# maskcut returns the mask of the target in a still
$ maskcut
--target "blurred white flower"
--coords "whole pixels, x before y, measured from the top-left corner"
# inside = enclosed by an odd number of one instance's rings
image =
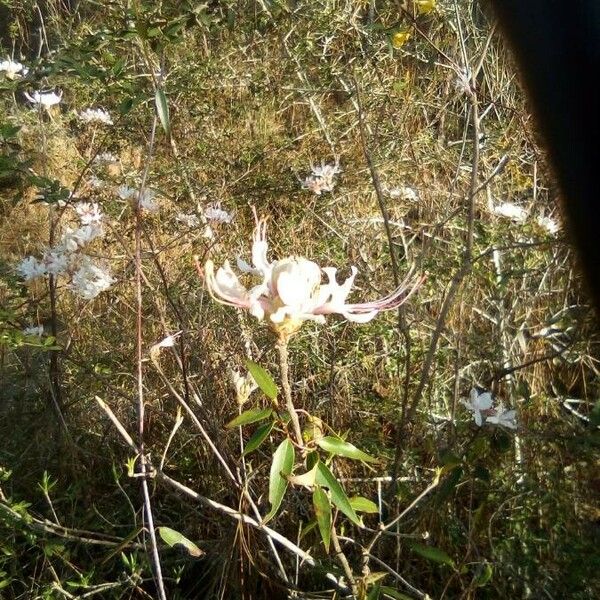
[[[5,73],[6,78],[12,80],[22,75],[23,76],[27,75],[28,69],[19,62],[11,59],[0,61],[0,71]]]
[[[503,202],[502,204],[496,205],[492,208],[493,213],[499,216],[508,218],[516,222],[520,223],[524,222],[527,218],[527,211],[521,207],[509,202]]]
[[[108,125],[113,125],[113,122],[109,112],[105,110],[100,108],[96,109],[89,108],[84,110],[79,113],[79,118],[83,121],[87,123],[94,122],[99,122]]]
[[[137,190],[126,185],[122,185],[117,188],[117,195],[123,200],[128,200],[132,198],[137,192]]]
[[[119,162],[119,158],[114,154],[110,152],[104,152],[96,155],[93,160],[94,163],[99,165],[108,164],[114,164]]]
[[[238,404],[241,405],[245,404],[248,400],[252,392],[259,388],[252,375],[248,372],[244,377],[236,370],[231,370],[231,378],[236,391],[236,396]]]
[[[495,414],[486,417],[486,423],[502,426],[511,429],[517,429],[516,418],[516,410],[504,410],[503,404],[501,402],[495,410]]]
[[[88,256],[84,257],[80,266],[73,275],[71,287],[73,291],[83,298],[90,300],[94,298],[102,292],[110,288],[114,281],[108,271],[93,263]]]
[[[87,183],[93,188],[99,189],[105,186],[105,181],[98,177],[94,175],[93,175],[88,178]]]
[[[38,326],[29,326],[23,329],[22,332],[25,336],[40,337],[44,334],[44,328],[43,324]]]
[[[255,216],[256,220],[252,250],[253,267],[241,259],[237,260],[238,268],[257,277],[261,282],[249,289],[243,286],[227,261],[216,272],[212,260],[207,261],[203,273],[211,296],[222,304],[247,309],[252,315],[261,320],[266,317],[274,329],[281,335],[288,335],[298,330],[304,321],[309,320],[324,323],[326,314],[339,313],[350,321],[362,323],[368,322],[383,310],[395,309],[402,304],[417,290],[424,278],[414,277],[412,271],[400,286],[385,298],[372,302],[354,304],[346,302],[358,270],[352,266],[350,275],[341,286],[336,280],[336,269],[332,267],[321,268],[314,262],[301,257],[288,257],[272,263],[267,260],[266,221]],[[322,271],[326,274],[329,282],[322,284]]]
[[[455,80],[455,85],[456,89],[460,92],[468,95],[472,93],[472,71],[467,67],[457,70],[457,76]]]
[[[399,199],[412,202],[415,202],[419,200],[419,196],[417,191],[413,188],[409,186],[399,186],[401,187],[387,188],[385,190],[391,199]]]
[[[153,213],[159,211],[159,206],[155,199],[155,192],[150,189],[144,189],[141,195],[139,195],[139,202],[140,208],[149,212]]]
[[[103,218],[103,214],[98,204],[99,203],[83,202],[78,202],[75,206],[75,210],[79,218],[82,225],[89,225],[93,223],[100,223]]]
[[[56,249],[65,252],[75,252],[79,248],[90,242],[98,237],[101,237],[104,233],[102,226],[99,222],[91,222],[90,224],[82,226],[76,229],[66,227],[61,238],[61,240]]]
[[[182,331],[177,332],[177,333],[169,335],[164,338],[158,343],[154,346],[158,348],[162,348],[173,347],[175,344],[176,339],[180,334],[181,336]]]
[[[222,209],[215,207],[207,207],[204,212],[206,219],[213,221],[230,224],[233,220],[233,215]]]
[[[43,260],[47,273],[54,275],[59,275],[67,271],[69,264],[69,256],[63,252],[61,248],[48,250],[44,255]]]
[[[17,265],[16,270],[25,281],[29,281],[38,277],[46,275],[47,273],[45,264],[32,256],[29,256],[25,258]]]
[[[461,399],[461,403],[470,411],[473,413],[474,419],[477,425],[481,427],[483,423],[483,418],[492,407],[492,398],[491,393],[487,392],[480,393],[473,387],[470,392],[470,400]]]
[[[333,191],[335,184],[334,178],[336,174],[340,173],[341,169],[338,164],[328,164],[322,163],[320,167],[316,167],[312,166],[312,173],[305,178],[302,182],[302,187],[311,191],[317,195],[322,195],[320,193]]]
[[[545,229],[548,233],[552,235],[556,235],[560,229],[560,224],[555,220],[550,217],[544,216],[538,216],[537,221],[538,225]]]
[[[140,208],[149,212],[157,212],[159,209],[159,205],[155,198],[156,194],[152,189],[145,188],[140,196],[138,189],[130,187],[126,185],[122,185],[116,190],[118,196],[123,200],[139,201]]]
[[[49,108],[60,103],[62,98],[63,93],[61,89],[58,94],[54,91],[50,92],[46,92],[34,91],[31,95],[27,92],[24,94],[28,101],[34,104],[40,105],[45,108]]]
[[[104,231],[100,223],[90,223],[79,228],[74,231],[73,235],[77,242],[80,247],[90,242],[95,239],[104,235]]]
[[[176,221],[180,223],[189,228],[194,228],[200,226],[200,219],[196,214],[192,213],[178,213],[176,217]]]

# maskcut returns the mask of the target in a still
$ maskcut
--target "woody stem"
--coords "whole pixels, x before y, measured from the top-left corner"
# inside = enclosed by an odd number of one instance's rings
[[[289,367],[287,339],[279,339],[276,343],[279,356],[279,363],[282,386],[285,398],[286,408],[289,413],[297,443],[299,447],[303,447],[303,442],[299,419],[292,400],[291,386],[289,380]]]

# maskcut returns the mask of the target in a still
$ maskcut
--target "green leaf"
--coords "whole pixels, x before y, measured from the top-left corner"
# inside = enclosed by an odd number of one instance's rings
[[[270,374],[260,365],[250,360],[247,360],[245,365],[259,387],[268,398],[275,400],[278,393],[278,389]]]
[[[380,591],[384,594],[396,600],[412,600],[414,599],[388,586],[381,586]]]
[[[256,408],[245,411],[229,422],[226,426],[228,428],[232,428],[257,422],[271,417],[273,411],[269,408],[265,409]]]
[[[264,523],[274,517],[280,506],[288,485],[287,477],[291,474],[293,468],[295,457],[294,447],[287,437],[278,447],[273,456],[273,460],[271,465],[269,483],[269,501],[271,505],[271,509],[268,515],[264,518]]]
[[[444,551],[438,548],[430,546],[426,546],[421,544],[411,543],[410,547],[414,552],[427,559],[434,562],[448,565],[454,568],[455,564],[452,558]]]
[[[378,506],[372,501],[360,496],[356,496],[349,499],[350,504],[356,512],[363,512],[373,514],[378,514],[379,512]]]
[[[331,526],[332,520],[331,505],[328,496],[321,487],[316,486],[313,495],[313,503],[316,517],[320,533],[327,553],[329,552],[329,549],[331,537]]]
[[[339,438],[331,436],[326,436],[317,440],[317,445],[327,452],[336,455],[356,460],[360,460],[366,462],[377,462],[377,460],[354,446],[354,445]]]
[[[196,557],[203,556],[204,552],[188,539],[180,533],[168,527],[159,527],[158,530],[161,538],[169,547],[183,546],[191,556]]]
[[[334,505],[353,522],[358,525],[362,526],[361,522],[350,503],[342,487],[335,477],[324,463],[319,462],[317,468],[316,483],[329,489],[331,494],[331,499]]]
[[[251,437],[247,443],[242,456],[245,456],[258,448],[270,434],[274,426],[274,422],[270,422],[259,426],[255,432]]]
[[[590,413],[590,423],[591,425],[596,427],[600,426],[600,401],[597,401],[592,409]]]
[[[167,100],[164,92],[161,88],[157,88],[155,95],[155,103],[158,115],[164,130],[167,135],[170,135],[170,123],[169,110]]]
[[[368,593],[366,600],[379,600],[381,591],[381,585],[378,583],[374,585]]]
[[[487,562],[482,563],[484,564],[479,565],[474,580],[474,584],[478,587],[482,587],[486,585],[490,580],[493,574],[493,570],[491,565]]]

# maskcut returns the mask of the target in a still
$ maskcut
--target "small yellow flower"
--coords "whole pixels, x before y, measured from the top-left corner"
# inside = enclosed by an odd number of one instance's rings
[[[434,10],[437,4],[437,0],[415,0],[416,7],[419,14],[428,14]]]
[[[396,31],[392,36],[391,41],[393,48],[398,49],[402,48],[403,45],[410,39],[411,35],[411,31]]]

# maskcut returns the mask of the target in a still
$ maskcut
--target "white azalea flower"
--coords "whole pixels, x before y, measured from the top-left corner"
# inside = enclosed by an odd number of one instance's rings
[[[92,222],[75,229],[66,226],[60,242],[57,247],[57,250],[64,252],[74,252],[80,248],[98,237],[100,237],[105,233],[100,222]]]
[[[23,329],[22,332],[25,336],[38,337],[42,337],[44,333],[44,328],[43,324],[38,326],[29,326]]]
[[[455,86],[458,91],[467,95],[472,94],[472,71],[467,67],[457,70],[457,76],[455,80]]]
[[[97,154],[94,158],[93,162],[99,165],[115,164],[119,162],[119,158],[113,153],[109,152],[104,152]]]
[[[204,212],[206,219],[213,221],[225,223],[231,223],[233,219],[233,215],[222,209],[215,207],[207,207]]]
[[[401,187],[388,188],[385,190],[391,199],[399,199],[412,202],[415,202],[419,200],[419,196],[417,191],[413,188],[409,186],[399,186]]]
[[[196,214],[192,213],[178,213],[176,217],[176,221],[180,223],[189,228],[194,228],[200,226],[200,219]]]
[[[27,92],[24,94],[28,101],[34,104],[40,105],[47,109],[61,102],[62,96],[63,94],[62,89],[58,94],[54,91],[50,92],[46,92],[34,91],[31,95]]]
[[[414,277],[412,271],[400,286],[385,298],[372,302],[354,304],[346,302],[358,270],[352,266],[351,274],[343,284],[338,284],[335,277],[337,269],[330,267],[322,269],[314,262],[302,257],[288,257],[272,263],[267,260],[266,221],[257,219],[252,250],[252,266],[238,258],[238,268],[258,278],[260,283],[249,289],[243,286],[227,261],[216,272],[212,260],[207,261],[203,274],[212,297],[222,304],[246,309],[259,320],[266,318],[280,335],[289,335],[298,330],[304,321],[309,320],[324,323],[326,314],[339,313],[350,321],[362,323],[369,321],[382,311],[396,308],[405,302],[420,285],[424,277]],[[329,282],[322,284],[322,271],[326,274]]]
[[[480,393],[473,387],[470,392],[470,396],[469,400],[461,399],[461,403],[470,411],[473,413],[474,419],[477,425],[481,427],[483,423],[483,418],[492,407],[492,398],[491,393],[487,392]]]
[[[122,185],[117,188],[117,195],[123,200],[128,200],[132,198],[137,192],[137,190],[126,185]]]
[[[79,118],[83,121],[87,123],[94,122],[99,122],[108,125],[113,125],[113,121],[109,112],[105,110],[100,108],[96,109],[88,108],[79,113]]]
[[[302,187],[311,191],[317,195],[321,195],[322,192],[332,192],[336,184],[334,178],[336,174],[340,173],[341,169],[338,164],[328,164],[322,163],[320,167],[312,167],[312,173],[302,181]]]
[[[139,197],[139,202],[140,208],[149,212],[153,213],[159,211],[159,205],[155,199],[155,191],[148,189],[144,189],[142,194]]]
[[[47,270],[45,264],[32,256],[29,256],[25,258],[17,265],[16,270],[25,281],[29,281],[36,278],[47,274]]]
[[[87,183],[93,188],[99,189],[105,186],[105,181],[98,177],[94,175],[93,175],[88,178]]]
[[[511,429],[517,429],[516,418],[516,410],[505,410],[501,402],[495,411],[495,414],[487,417],[486,422],[492,424],[502,426]]]
[[[555,220],[550,217],[544,216],[538,216],[537,221],[538,225],[546,230],[550,235],[556,235],[560,229],[560,224]]]
[[[504,202],[498,205],[497,205],[492,208],[493,213],[499,216],[508,218],[518,223],[524,222],[527,218],[527,211],[521,207],[509,202]]]
[[[54,275],[59,275],[67,271],[69,264],[69,256],[63,252],[61,248],[56,249],[51,249],[44,254],[43,260],[47,273]]]
[[[28,69],[21,64],[20,62],[10,59],[6,60],[0,61],[0,71],[4,72],[7,79],[13,80],[19,76],[23,75],[27,75]]]
[[[75,206],[75,210],[79,218],[82,225],[89,225],[93,223],[99,224],[102,221],[103,215],[98,203],[83,202],[78,202]]]
[[[73,291],[85,299],[91,300],[111,286],[114,281],[108,271],[93,263],[90,258],[85,256],[78,270],[73,275],[71,288],[72,286]]]

